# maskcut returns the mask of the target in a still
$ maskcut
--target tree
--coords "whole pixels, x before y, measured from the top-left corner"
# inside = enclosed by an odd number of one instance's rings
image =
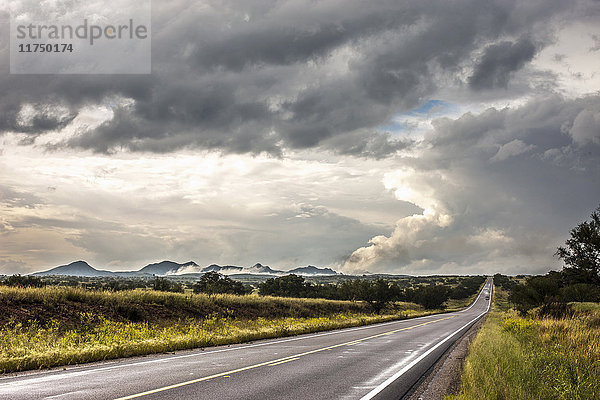
[[[571,230],[571,238],[567,240],[564,247],[558,247],[556,255],[565,261],[566,266],[565,269],[565,277],[569,277],[571,283],[589,283],[600,284],[600,205],[591,215],[590,220],[581,223]]]
[[[444,285],[437,285],[433,284],[423,287],[419,288],[414,291],[415,301],[427,309],[435,309],[444,308],[443,303],[448,300],[451,289]]]
[[[397,291],[394,285],[383,279],[380,278],[372,281],[368,280],[363,280],[359,281],[359,288],[357,295],[358,299],[365,301],[370,306],[372,310],[378,314],[395,298]]]
[[[569,302],[598,302],[600,299],[600,288],[595,285],[583,283],[578,283],[576,284],[569,285],[560,289],[560,297],[562,301]]]
[[[286,297],[307,297],[310,291],[311,287],[310,283],[305,282],[304,277],[293,274],[289,274],[278,278],[270,278],[259,285],[259,295],[266,295]]]
[[[159,291],[171,292],[182,293],[184,292],[183,287],[180,283],[176,282],[172,282],[165,278],[160,277],[156,277],[153,282],[153,289]]]
[[[503,290],[509,291],[517,284],[514,279],[502,274],[496,273],[493,278],[494,285],[500,286]]]
[[[466,277],[461,280],[456,287],[450,290],[449,295],[451,299],[463,299],[467,298],[472,295],[477,293],[482,284],[485,282],[486,278],[482,276],[474,276],[472,277]]]
[[[251,289],[247,289],[241,282],[232,280],[231,278],[224,276],[214,271],[211,271],[204,274],[193,286],[193,293],[206,293],[210,295],[215,294],[229,294],[244,295],[249,293]]]
[[[550,273],[544,276],[537,276],[529,278],[526,283],[517,285],[513,287],[510,293],[509,300],[520,314],[525,315],[530,310],[545,303],[552,303],[557,301],[560,288],[560,274],[554,273]]]

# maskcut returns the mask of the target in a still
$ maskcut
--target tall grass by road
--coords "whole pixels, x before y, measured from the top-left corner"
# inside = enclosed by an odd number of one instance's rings
[[[245,342],[260,339],[280,337],[387,321],[396,319],[411,314],[407,312],[400,315],[364,315],[344,313],[325,317],[299,318],[290,317],[282,318],[259,318],[251,320],[237,320],[226,317],[212,317],[202,320],[185,320],[162,327],[156,324],[112,321],[92,314],[80,314],[81,323],[77,328],[65,330],[55,319],[40,327],[35,322],[25,326],[18,324],[0,330],[0,372],[11,372],[79,363],[187,349]]]
[[[510,309],[507,300],[507,293],[496,288],[493,308],[472,345],[466,360],[462,376],[462,387],[459,395],[445,397],[454,400],[509,399],[513,400],[554,399],[574,400],[583,399],[600,399],[600,303],[572,303],[575,312],[570,316],[562,318],[535,317],[523,318]]]
[[[432,314],[441,310],[426,310],[413,303],[394,303],[381,314],[372,314],[368,306],[360,302],[251,296],[183,294],[138,290],[118,292],[89,291],[84,289],[55,287],[41,288],[14,288],[0,287],[0,373],[19,371],[186,349],[244,342],[369,324]],[[465,307],[472,297],[461,304],[453,301],[452,308]]]

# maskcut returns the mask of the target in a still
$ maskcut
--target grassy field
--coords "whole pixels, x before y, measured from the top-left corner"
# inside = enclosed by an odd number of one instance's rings
[[[297,299],[250,296],[190,294],[171,293],[149,290],[133,290],[116,292],[89,290],[80,288],[58,287],[32,288],[14,288],[0,286],[0,325],[17,322],[25,324],[31,319],[43,323],[55,319],[64,324],[76,324],[80,321],[75,317],[82,313],[93,313],[115,321],[132,322],[169,323],[187,318],[230,317],[237,319],[249,319],[268,316],[275,318],[282,317],[309,317],[330,315],[342,312],[351,313],[367,313],[367,306],[359,302],[339,301],[329,301],[317,299]]]
[[[462,375],[462,387],[459,396],[447,396],[446,399],[462,400],[473,399],[559,399],[570,400],[600,399],[600,303],[580,303],[572,305],[575,311],[573,316],[561,319],[549,318],[522,318],[509,308],[507,293],[497,289],[494,298],[493,308],[470,349]]]
[[[435,313],[412,303],[395,303],[378,315],[370,313],[368,306],[359,302],[250,296],[182,294],[142,290],[116,292],[94,291],[75,288],[54,287],[40,288],[16,288],[0,287],[0,372],[4,373],[155,353],[251,341],[259,339],[279,337],[408,318]],[[464,306],[473,299],[466,299],[462,303],[452,302],[452,309]]]

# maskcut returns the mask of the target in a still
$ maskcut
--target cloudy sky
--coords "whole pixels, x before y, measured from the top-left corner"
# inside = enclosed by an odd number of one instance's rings
[[[27,273],[84,258],[95,267],[116,270],[135,269],[163,259],[249,266],[257,262],[283,269],[310,264],[350,273],[377,272],[422,274],[511,273],[540,273],[561,267],[553,252],[568,237],[569,229],[586,218],[600,203],[600,4],[594,0],[454,0],[424,1],[285,0],[203,1],[179,0],[152,3],[152,75],[9,75],[8,2],[0,2],[0,186],[0,274]],[[65,7],[66,1],[43,1],[47,7]]]

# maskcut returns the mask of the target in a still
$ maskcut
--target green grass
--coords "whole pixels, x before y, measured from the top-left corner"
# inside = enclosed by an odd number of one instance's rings
[[[584,312],[591,312],[600,311],[600,303],[586,302],[573,302],[569,304],[577,311]]]
[[[545,318],[522,318],[509,308],[506,293],[496,288],[493,308],[471,347],[461,376],[462,384],[460,395],[454,396],[446,396],[447,399],[516,399],[558,399],[571,400],[600,398],[600,383],[597,378],[600,374],[600,305],[592,303],[579,304],[574,307],[577,311],[573,317],[561,319]]]
[[[371,314],[367,305],[360,302],[249,296],[220,295],[212,296],[169,293],[139,290],[119,292],[108,292],[56,287],[23,289],[0,287],[0,318],[4,318],[0,330],[0,373],[12,372],[179,350],[244,342],[369,324],[432,314],[437,311],[426,311],[413,303],[395,303],[380,315]]]

